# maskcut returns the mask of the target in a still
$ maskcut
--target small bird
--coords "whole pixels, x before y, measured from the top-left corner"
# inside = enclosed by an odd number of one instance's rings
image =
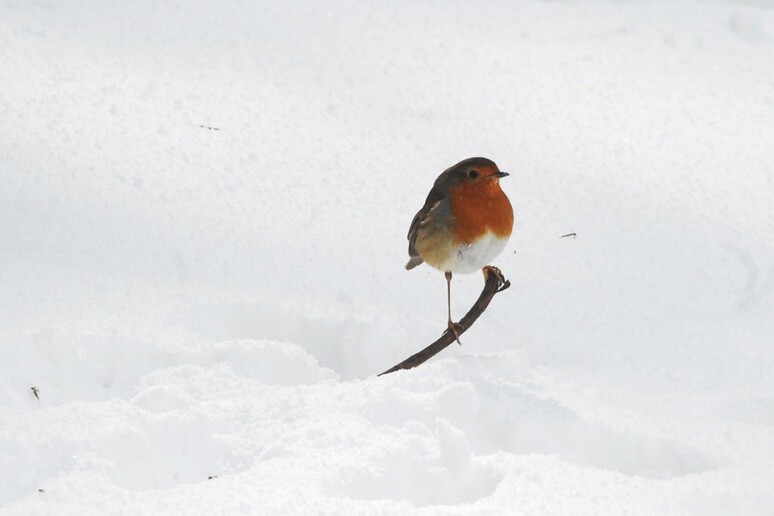
[[[447,283],[447,326],[459,343],[458,325],[452,321],[450,303],[450,283],[454,272],[471,273],[484,267],[503,250],[511,234],[514,220],[512,206],[499,184],[499,179],[510,175],[501,171],[493,161],[482,157],[472,157],[464,160],[449,168],[439,175],[428,195],[424,205],[412,220],[408,234],[410,259],[405,267],[409,270],[425,262],[444,273]]]

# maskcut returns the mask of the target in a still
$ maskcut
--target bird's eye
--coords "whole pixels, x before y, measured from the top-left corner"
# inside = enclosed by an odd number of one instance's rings
[[[474,170],[470,170],[469,172],[468,170],[467,176],[472,179],[474,179],[478,177],[479,175],[478,171]]]

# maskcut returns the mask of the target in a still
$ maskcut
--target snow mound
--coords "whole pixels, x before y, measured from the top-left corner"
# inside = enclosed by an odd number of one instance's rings
[[[0,378],[0,512],[4,514],[766,514],[774,507],[774,151],[774,10],[766,0],[676,0],[669,2],[488,1],[469,4],[341,1],[97,2],[0,2]],[[469,156],[488,156],[511,175],[501,182],[515,209],[515,233],[496,262],[511,282],[462,340],[417,369],[375,376],[435,340],[446,325],[444,276],[426,266],[405,272],[407,228],[438,172]],[[480,274],[454,276],[451,308],[456,319],[474,301],[482,286]]]

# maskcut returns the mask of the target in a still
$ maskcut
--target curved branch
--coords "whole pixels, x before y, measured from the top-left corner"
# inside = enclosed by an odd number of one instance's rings
[[[469,329],[478,318],[485,310],[495,295],[510,287],[510,282],[504,277],[499,269],[493,266],[485,266],[483,270],[485,277],[485,285],[478,299],[465,316],[457,323],[457,332],[459,336]],[[422,350],[382,373],[379,376],[394,372],[398,370],[409,369],[419,366],[455,341],[456,337],[453,332],[447,330],[440,338]]]

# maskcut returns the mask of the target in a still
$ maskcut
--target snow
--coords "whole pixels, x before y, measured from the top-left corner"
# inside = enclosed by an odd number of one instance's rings
[[[18,2],[0,4],[0,514],[766,514],[774,507],[774,48],[774,10],[768,1],[640,1],[302,2]],[[447,325],[444,275],[426,266],[405,272],[407,227],[439,172],[470,156],[487,156],[512,175],[501,182],[514,207],[517,228],[496,263],[512,283],[457,344],[415,370],[375,376],[433,341]],[[452,313],[460,318],[483,287],[480,274],[454,275]]]

